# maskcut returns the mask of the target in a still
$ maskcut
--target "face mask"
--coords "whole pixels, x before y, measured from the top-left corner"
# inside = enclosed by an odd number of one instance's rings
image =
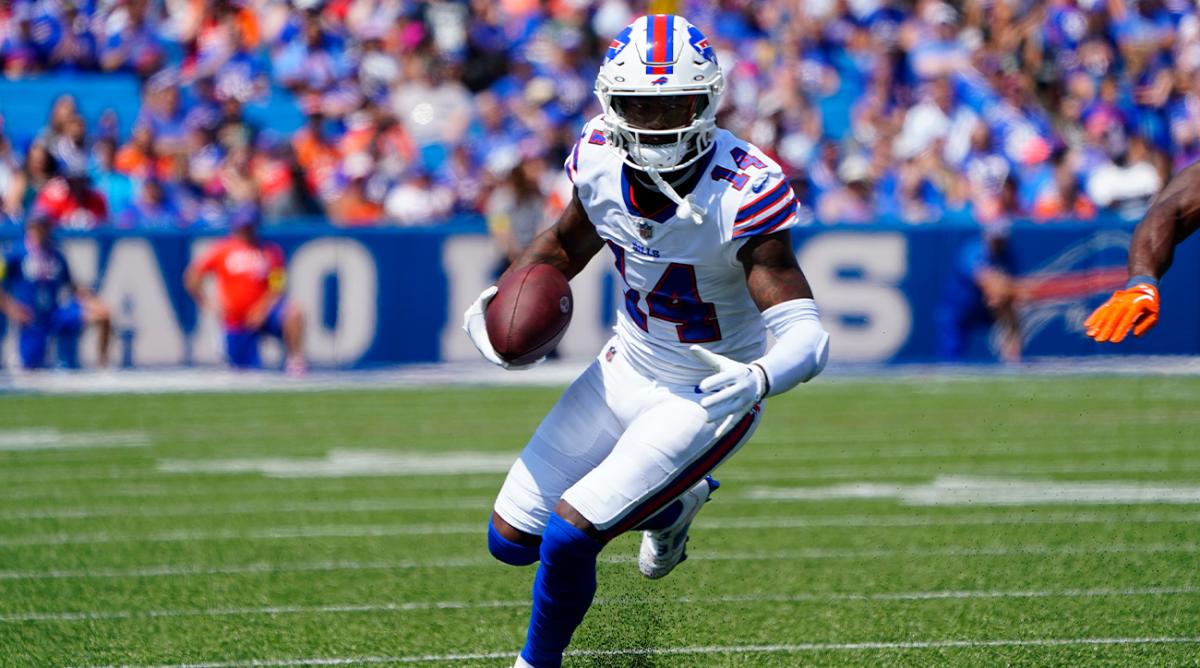
[[[628,151],[634,162],[646,168],[661,171],[669,170],[681,163],[686,152],[686,143],[681,141],[669,144],[648,144],[635,141],[629,143]]]

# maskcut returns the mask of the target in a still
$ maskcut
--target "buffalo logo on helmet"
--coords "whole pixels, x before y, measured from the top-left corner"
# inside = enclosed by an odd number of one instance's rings
[[[689,43],[697,53],[707,61],[716,62],[715,53],[706,37],[695,26],[688,26],[689,38]]]
[[[665,76],[663,76],[650,82],[655,85],[662,85],[667,83],[669,79]]]
[[[606,61],[612,60],[618,56],[630,42],[632,29],[632,26],[628,26],[617,35],[609,44],[606,55]]]

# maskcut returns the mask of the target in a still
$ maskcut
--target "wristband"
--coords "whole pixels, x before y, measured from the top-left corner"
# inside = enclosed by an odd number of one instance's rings
[[[762,365],[757,362],[753,362],[749,365],[752,369],[760,378],[762,382],[762,389],[760,394],[755,400],[760,400],[765,397],[770,393],[771,386],[769,377]]]
[[[1125,286],[1126,289],[1130,289],[1142,284],[1147,284],[1153,287],[1157,288],[1158,280],[1151,276],[1142,274],[1144,275],[1140,275],[1132,276],[1128,281]]]

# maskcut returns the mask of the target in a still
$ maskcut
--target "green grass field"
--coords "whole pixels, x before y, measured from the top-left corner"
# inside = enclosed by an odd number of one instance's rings
[[[693,526],[689,561],[663,581],[646,582],[636,573],[634,535],[617,539],[602,556],[598,602],[577,634],[567,666],[1026,665],[1200,665],[1200,379],[1081,377],[819,382],[772,401],[755,439],[717,473],[724,485]],[[0,398],[0,666],[202,665],[206,666],[381,665],[508,666],[522,644],[533,568],[513,569],[489,560],[483,528],[504,467],[557,397],[558,389],[474,389],[273,394]],[[444,458],[461,451],[491,454],[479,471],[465,472]]]

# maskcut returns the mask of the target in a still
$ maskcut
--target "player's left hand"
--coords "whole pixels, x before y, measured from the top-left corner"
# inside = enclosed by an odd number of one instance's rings
[[[707,395],[701,399],[700,404],[708,412],[708,422],[716,422],[728,417],[744,414],[749,411],[754,404],[761,400],[767,389],[765,373],[759,365],[742,363],[712,352],[698,345],[693,345],[689,349],[696,358],[716,372],[700,382],[699,389]]]
[[[1124,340],[1131,328],[1135,336],[1140,336],[1156,324],[1159,313],[1159,294],[1156,287],[1147,283],[1140,283],[1127,289],[1117,291],[1085,321],[1086,334],[1098,342],[1107,342],[1118,343]]]

